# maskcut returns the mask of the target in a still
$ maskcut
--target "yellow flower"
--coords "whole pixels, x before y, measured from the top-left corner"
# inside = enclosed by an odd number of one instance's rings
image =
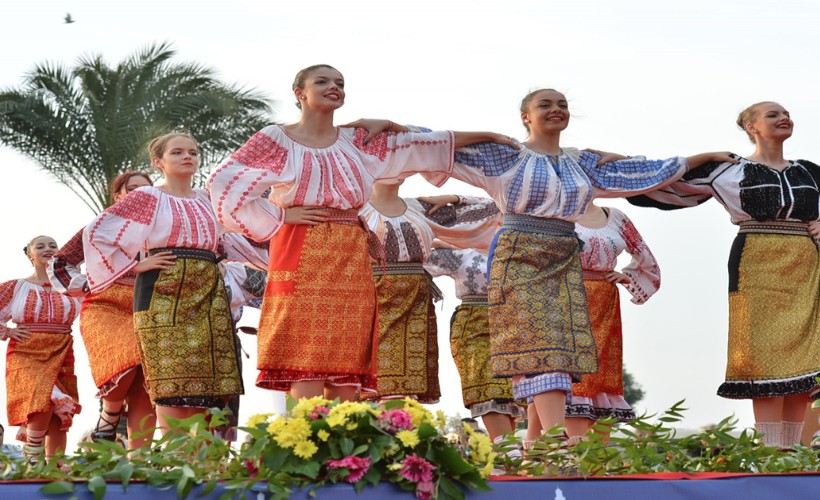
[[[261,424],[267,423],[267,420],[274,414],[268,413],[264,413],[262,414],[255,414],[250,417],[247,422],[247,427],[255,427]]]
[[[358,426],[358,424],[354,422],[346,424],[346,429],[349,430],[355,430]]]
[[[318,451],[318,447],[312,441],[308,440],[304,440],[297,443],[294,447],[293,451],[294,455],[304,459],[308,459],[314,455]]]
[[[494,461],[497,453],[490,453],[486,465],[480,470],[480,474],[482,478],[487,478],[492,472],[494,468]]]
[[[410,415],[413,426],[417,428],[425,421],[432,420],[432,413],[415,400],[409,398],[405,398],[404,401],[405,404],[403,409]]]
[[[408,448],[412,448],[419,444],[420,441],[417,430],[402,430],[397,433],[396,437],[402,444],[404,446]]]
[[[309,424],[306,420],[299,418],[292,418],[287,419],[283,427],[277,434],[275,438],[279,445],[286,448],[294,447],[298,443],[307,439],[311,436],[311,429]]]
[[[436,426],[440,431],[444,431],[446,424],[447,419],[446,416],[442,410],[437,410],[436,415]]]
[[[333,413],[332,409],[331,412],[326,419],[327,424],[332,428],[335,427],[340,426],[345,424],[347,419],[346,415],[339,413]]]
[[[279,417],[269,424],[266,429],[270,435],[275,436],[284,428],[286,419],[283,417]]]
[[[403,464],[401,463],[392,463],[387,466],[388,469],[392,471],[397,471],[402,469],[403,468]]]
[[[395,443],[393,443],[383,451],[383,456],[387,457],[392,456],[398,453],[401,448]]]
[[[292,417],[304,417],[315,410],[319,406],[327,407],[330,403],[330,401],[320,396],[309,398],[301,398],[291,410]]]
[[[330,434],[326,431],[323,429],[321,429],[317,431],[317,436],[321,441],[326,442],[330,436]]]
[[[470,435],[468,442],[470,449],[474,451],[476,458],[480,461],[486,460],[488,455],[492,452],[492,443],[487,435],[475,433],[471,429],[466,432]],[[470,428],[466,424],[465,428]]]

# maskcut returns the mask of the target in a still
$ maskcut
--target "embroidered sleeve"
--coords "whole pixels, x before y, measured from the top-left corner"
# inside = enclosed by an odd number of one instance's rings
[[[651,207],[663,210],[671,210],[697,206],[711,199],[716,194],[712,183],[734,165],[730,163],[721,163],[711,162],[702,165],[685,173],[681,179],[659,189],[634,196],[627,197],[627,201],[635,206]]]
[[[146,188],[141,188],[128,194],[125,198],[108,208],[86,227],[83,234],[83,245],[88,286],[93,294],[106,288],[117,279],[128,273],[137,263],[136,257],[143,248],[153,227],[159,204],[158,197]]]
[[[622,269],[622,273],[628,276],[632,280],[630,284],[625,285],[626,290],[632,295],[632,302],[636,304],[643,304],[660,288],[660,271],[658,262],[630,219],[620,211],[613,209],[613,216],[617,216],[619,231],[626,244],[626,250],[632,257],[630,263]]]
[[[261,243],[248,238],[237,233],[226,233],[221,236],[220,246],[228,261],[237,262],[253,267],[257,269],[267,271],[269,263],[269,245],[267,242]]]
[[[656,189],[679,178],[686,172],[687,164],[685,158],[675,157],[663,160],[648,160],[640,158],[627,159],[596,166],[599,156],[590,152],[581,151],[579,159],[579,164],[589,178],[595,190],[594,197],[619,197],[639,194]]]
[[[436,238],[447,244],[461,249],[474,248],[483,252],[488,251],[490,243],[503,220],[502,214],[492,199],[472,196],[468,197],[460,197],[461,203],[441,208],[431,215],[426,214],[431,205],[414,200],[408,202],[419,205],[420,210],[430,222],[430,226]]]
[[[50,261],[47,269],[50,281],[56,291],[72,296],[84,296],[89,290],[86,277],[80,270],[80,266],[84,260],[84,254],[82,237],[84,229],[81,229],[65,244],[59,250]]]
[[[455,250],[447,248],[434,248],[431,253],[428,259],[424,264],[424,268],[434,277],[446,276],[455,279],[462,263],[462,259]]]
[[[14,297],[14,292],[17,284],[17,280],[12,280],[0,284],[0,340],[6,340],[9,329],[7,325],[8,321],[11,320],[11,304]]]
[[[268,241],[284,224],[285,211],[265,198],[266,191],[275,184],[293,182],[294,175],[288,165],[290,151],[275,140],[276,126],[270,126],[256,133],[238,150],[232,154],[218,167],[212,173],[208,181],[211,201],[219,223],[231,232],[236,232],[258,241]]]
[[[488,142],[484,142],[461,148],[455,151],[455,164],[452,177],[477,187],[484,188],[488,178],[501,176],[515,167],[520,159],[520,151],[512,147]]]
[[[427,132],[407,132],[403,133],[387,132],[380,133],[366,144],[363,143],[367,133],[366,129],[356,128],[353,137],[353,145],[360,151],[363,165],[376,179],[385,180],[404,178],[417,173],[422,173],[428,181],[437,186],[442,185],[450,177],[453,167],[454,137],[450,131]]]

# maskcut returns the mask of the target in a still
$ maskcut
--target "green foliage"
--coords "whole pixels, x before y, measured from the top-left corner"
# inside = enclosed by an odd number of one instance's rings
[[[640,384],[636,382],[632,374],[624,367],[623,372],[624,398],[630,406],[634,406],[644,398],[645,392]]]
[[[524,458],[511,458],[504,453],[520,446],[520,439],[508,437],[500,446],[501,452],[495,466],[512,474],[543,476],[582,475],[587,476],[638,474],[661,472],[698,473],[705,472],[774,473],[820,471],[820,457],[816,450],[798,445],[791,451],[783,451],[762,445],[758,435],[752,430],[737,431],[737,419],[727,417],[710,429],[679,438],[672,424],[681,422],[684,410],[681,400],[658,417],[644,415],[627,424],[619,424],[613,420],[600,420],[584,440],[569,449],[562,438],[562,429],[553,429],[535,442]],[[607,440],[609,429],[614,428],[612,436]]]
[[[196,63],[178,63],[171,60],[175,53],[167,42],[147,47],[114,66],[108,65],[100,55],[81,57],[72,68],[49,62],[38,64],[24,77],[22,87],[0,90],[0,142],[31,159],[82,198],[91,209],[98,213],[111,203],[108,192],[109,182],[123,171],[150,167],[146,146],[152,138],[172,130],[189,130],[203,146],[202,167],[197,184],[201,185],[211,166],[239,146],[258,129],[271,122],[270,107],[263,94],[219,81],[212,70]]]

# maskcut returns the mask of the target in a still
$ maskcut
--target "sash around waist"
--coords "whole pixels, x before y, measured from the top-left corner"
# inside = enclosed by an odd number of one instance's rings
[[[502,229],[509,229],[542,234],[549,234],[559,236],[576,236],[575,231],[575,223],[561,219],[537,217],[519,214],[505,214]]]
[[[375,276],[390,275],[413,274],[418,274],[420,275],[427,274],[421,262],[386,262],[384,265],[376,263],[372,263],[372,269]]]
[[[608,281],[607,279],[608,271],[603,271],[583,270],[583,279],[586,281]]]
[[[178,257],[192,259],[204,260],[216,263],[219,261],[215,253],[209,250],[196,248],[172,247],[161,247],[148,250],[149,255],[154,255],[160,252],[170,251],[174,255]]]
[[[461,297],[462,305],[483,306],[488,306],[488,295],[482,295],[476,294],[474,295],[465,295]]]
[[[739,234],[749,233],[778,234],[802,236],[810,237],[810,235],[807,222],[784,221],[743,221],[739,225]]]
[[[24,327],[33,332],[40,333],[63,334],[71,334],[71,325],[48,323],[18,323],[17,327]]]

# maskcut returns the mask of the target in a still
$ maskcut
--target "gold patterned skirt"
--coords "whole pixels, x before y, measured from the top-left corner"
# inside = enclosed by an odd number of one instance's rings
[[[579,253],[579,242],[574,232],[574,224],[559,220],[516,215],[507,215],[491,249],[490,281],[488,291],[490,334],[493,373],[497,376],[535,375],[556,372],[569,373],[573,378],[597,371],[597,352],[591,329]]]
[[[72,424],[73,416],[81,411],[77,387],[77,378],[74,371],[73,338],[70,333],[70,325],[26,324],[32,334],[29,340],[22,342],[10,339],[7,350],[6,365],[7,414],[8,424],[14,426],[25,425],[30,415],[50,411],[60,419],[60,430],[68,430]]]
[[[260,372],[256,383],[259,387],[287,391],[295,381],[324,380],[337,385],[361,385],[364,391],[375,391],[377,322],[376,311],[376,293],[371,270],[367,235],[355,211],[331,211],[331,221],[314,226],[286,224],[271,240],[269,270],[258,332],[258,368]]]
[[[206,250],[183,248],[159,248],[150,252],[171,251],[178,257],[170,269],[148,271],[137,276],[134,292],[134,322],[138,336],[143,370],[151,399],[156,405],[188,407],[221,407],[230,396],[244,393],[238,365],[232,321],[223,278],[217,267],[214,254]]]
[[[388,264],[387,274],[382,277],[378,265],[372,266],[377,280],[379,331],[378,354],[378,391],[372,398],[387,398],[401,396],[413,396],[423,403],[437,403],[441,396],[438,375],[438,357],[437,328],[433,298],[432,282],[419,263]],[[401,274],[403,265],[407,274]]]
[[[141,364],[138,338],[134,328],[133,306],[134,302],[134,286],[116,282],[101,292],[86,296],[82,304],[80,319],[80,330],[88,356],[92,375],[95,384],[100,390],[100,395],[104,395],[115,387],[118,379],[125,373]]]
[[[731,249],[729,264],[729,329],[726,380],[718,389],[718,395],[734,399],[780,396],[810,392],[816,385],[815,377],[820,373],[820,254],[816,245],[803,231],[803,235],[759,233],[757,227],[744,224]]]
[[[488,307],[484,305],[473,305],[463,302],[454,312],[451,321],[450,340],[451,352],[461,379],[462,395],[465,408],[471,409],[473,405],[489,401],[508,402],[513,401],[511,380],[507,378],[494,378],[490,363],[490,345]]]

